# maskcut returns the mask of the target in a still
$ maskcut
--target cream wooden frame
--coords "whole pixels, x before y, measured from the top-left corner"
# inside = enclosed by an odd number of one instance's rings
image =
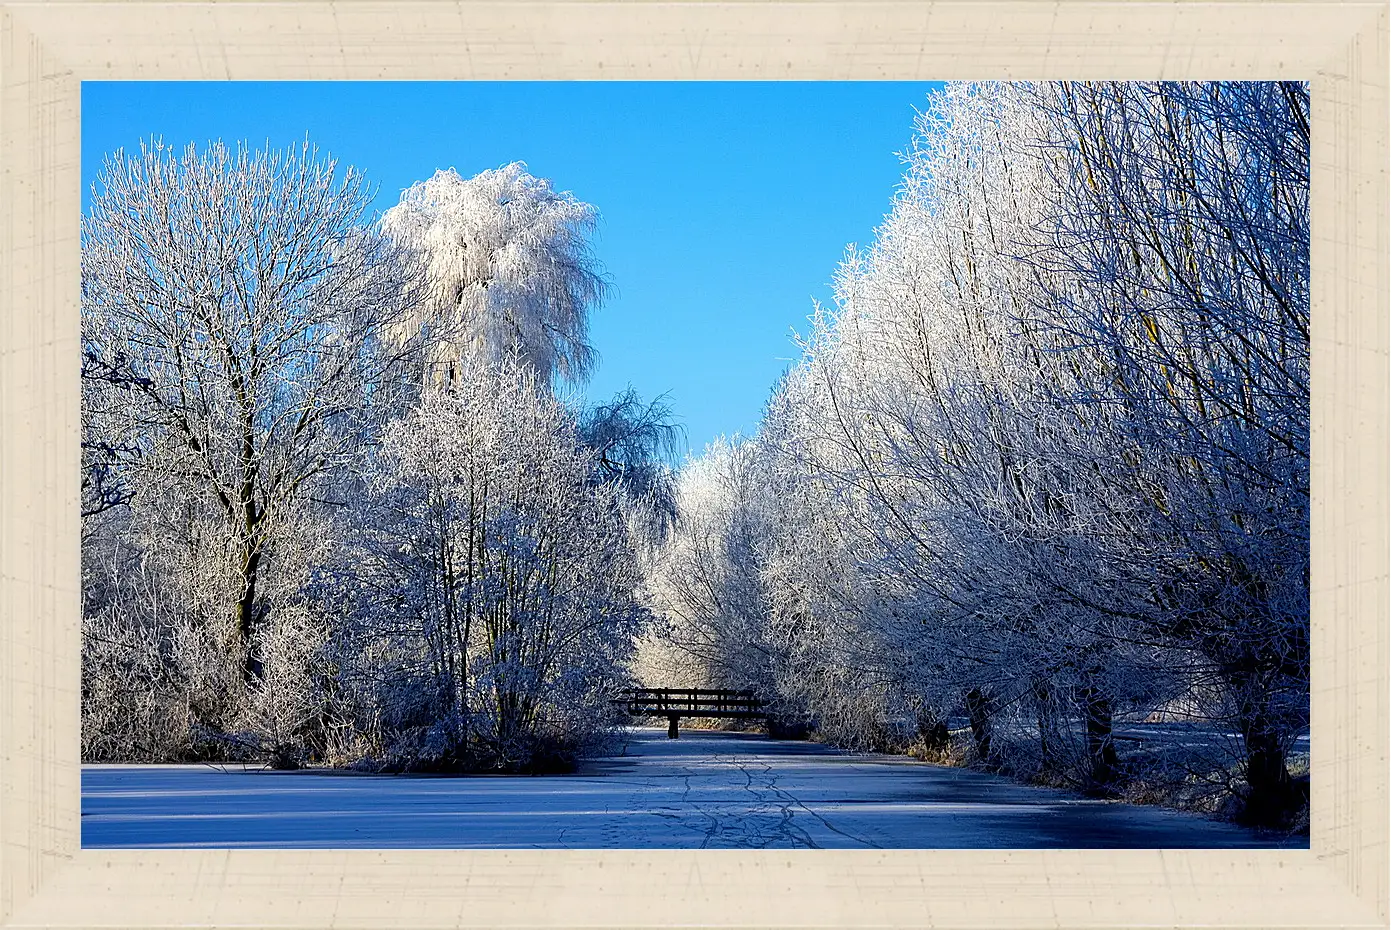
[[[17,927],[316,926],[351,927],[754,925],[1032,927],[1174,926],[1361,927],[1388,923],[1387,618],[1388,8],[1377,2],[844,2],[657,2],[578,0],[547,2],[23,2],[0,0],[0,924]],[[79,81],[86,79],[945,79],[949,78],[1309,78],[1313,89],[1313,826],[1309,851],[566,852],[562,851],[86,851],[79,849],[78,685],[78,375]]]

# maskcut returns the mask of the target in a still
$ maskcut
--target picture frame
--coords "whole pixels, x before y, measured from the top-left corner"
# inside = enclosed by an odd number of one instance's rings
[[[1388,6],[1373,2],[944,2],[551,0],[547,2],[97,2],[6,2],[0,2],[0,926],[22,927],[883,926],[1037,927],[1168,926],[1386,927],[1388,920],[1388,426]],[[534,80],[1147,79],[1309,79],[1312,90],[1312,724],[1311,830],[1309,850],[769,851],[423,851],[81,850],[79,839],[79,90],[81,80],[530,79]]]

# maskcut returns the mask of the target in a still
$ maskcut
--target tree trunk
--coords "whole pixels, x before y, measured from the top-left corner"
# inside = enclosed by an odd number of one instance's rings
[[[265,509],[256,505],[256,486],[259,469],[255,445],[254,406],[240,377],[233,379],[241,402],[242,416],[241,483],[238,495],[240,523],[239,533],[242,543],[242,593],[236,608],[238,625],[244,651],[243,678],[248,683],[262,680],[264,676],[263,664],[257,653],[255,635],[259,620],[256,599],[256,590],[262,554],[261,524],[265,516]],[[228,361],[233,368],[236,362]]]
[[[1245,823],[1256,826],[1287,827],[1304,801],[1288,771],[1285,749],[1277,726],[1267,708],[1267,696],[1252,676],[1243,676],[1239,723],[1246,750],[1246,776],[1248,791],[1240,818]]]
[[[916,720],[918,735],[926,750],[934,752],[941,752],[947,750],[949,743],[949,733],[946,723],[938,719],[930,713],[924,712],[918,712]]]
[[[967,692],[965,700],[974,742],[980,761],[993,765],[992,749],[991,742],[992,738],[990,720],[991,709],[989,699],[980,688],[974,688]]]
[[[256,603],[256,590],[261,556],[260,547],[252,543],[244,548],[242,578],[242,593],[236,605],[236,618],[243,656],[243,678],[246,683],[261,680],[264,676],[263,662],[257,653],[255,638],[260,619]]]
[[[1052,738],[1055,725],[1053,709],[1053,691],[1046,677],[1039,677],[1034,680],[1032,689],[1035,702],[1037,724],[1039,736],[1040,766],[1043,771],[1052,771],[1055,766],[1055,751]]]
[[[1086,723],[1086,740],[1089,765],[1088,779],[1091,792],[1109,794],[1116,777],[1118,761],[1112,734],[1113,712],[1111,701],[1100,688],[1089,686],[1082,693]]]

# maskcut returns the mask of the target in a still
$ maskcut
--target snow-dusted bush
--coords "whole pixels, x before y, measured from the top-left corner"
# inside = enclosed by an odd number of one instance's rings
[[[122,623],[111,611],[84,616],[82,626],[82,758],[91,761],[163,761],[178,754],[187,743],[187,719],[182,707],[178,688],[162,658],[156,630]]]

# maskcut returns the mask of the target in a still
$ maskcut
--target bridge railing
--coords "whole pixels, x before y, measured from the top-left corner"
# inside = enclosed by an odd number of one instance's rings
[[[626,705],[629,713],[635,716],[667,716],[671,715],[694,716],[761,716],[764,702],[758,699],[752,691],[719,689],[630,689],[613,703]]]

